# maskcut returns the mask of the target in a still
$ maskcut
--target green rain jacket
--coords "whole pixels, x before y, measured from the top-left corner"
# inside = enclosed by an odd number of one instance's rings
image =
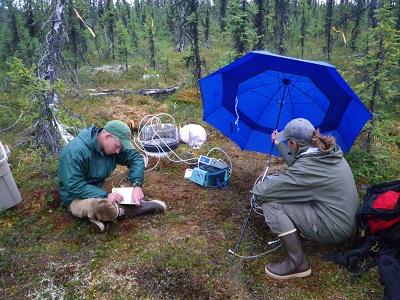
[[[67,207],[75,199],[100,198],[106,198],[109,194],[101,188],[104,181],[114,170],[117,164],[124,165],[129,168],[128,180],[137,185],[142,185],[144,178],[144,161],[140,153],[132,149],[123,149],[118,155],[106,155],[99,147],[97,138],[99,129],[94,126],[90,128],[84,129],[69,143],[62,149],[59,162],[58,175],[58,185],[63,207]]]
[[[311,203],[317,215],[326,224],[327,233],[337,241],[343,240],[351,236],[355,223],[355,215],[359,205],[359,201],[354,179],[350,168],[344,157],[342,152],[338,146],[324,152],[318,151],[307,153],[308,147],[301,148],[294,154],[290,152],[288,147],[284,144],[280,143],[277,148],[289,166],[286,172],[278,176],[276,180],[269,180],[256,184],[251,191],[255,195],[262,201],[273,201],[286,204],[293,203]]]

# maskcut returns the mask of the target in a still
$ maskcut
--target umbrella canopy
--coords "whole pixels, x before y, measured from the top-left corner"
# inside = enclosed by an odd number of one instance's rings
[[[333,66],[328,63],[303,60],[278,55],[263,51],[252,51],[228,65],[201,79],[200,86],[203,103],[203,119],[238,145],[241,149],[271,154],[278,155],[271,142],[271,134],[274,129],[281,131],[290,120],[301,117],[309,120],[324,135],[333,135],[344,152],[348,152],[365,124],[370,119],[372,115]]]

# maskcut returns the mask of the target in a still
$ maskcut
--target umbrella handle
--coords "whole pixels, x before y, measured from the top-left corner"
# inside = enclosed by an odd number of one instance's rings
[[[275,139],[273,139],[272,142],[269,156],[267,166],[265,170],[262,178],[261,181],[265,181],[264,180],[268,172],[272,162],[272,153],[275,143]],[[277,130],[276,128],[275,130]]]

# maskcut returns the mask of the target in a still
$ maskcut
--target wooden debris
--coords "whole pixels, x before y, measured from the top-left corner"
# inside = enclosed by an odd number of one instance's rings
[[[154,88],[150,89],[143,89],[135,90],[123,88],[124,89],[87,89],[88,93],[89,91],[89,96],[104,96],[115,95],[136,94],[148,96],[154,96],[167,95],[173,93],[179,89],[179,85],[158,89]]]

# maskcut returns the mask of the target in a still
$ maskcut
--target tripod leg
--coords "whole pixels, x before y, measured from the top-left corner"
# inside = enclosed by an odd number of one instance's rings
[[[242,239],[249,222],[254,210],[254,200],[255,202],[254,195],[251,202],[251,206],[250,208],[247,216],[244,222],[243,222],[241,230],[240,235],[236,243],[235,247],[233,251],[229,249],[229,251],[228,252],[232,254],[237,253],[238,250]]]

